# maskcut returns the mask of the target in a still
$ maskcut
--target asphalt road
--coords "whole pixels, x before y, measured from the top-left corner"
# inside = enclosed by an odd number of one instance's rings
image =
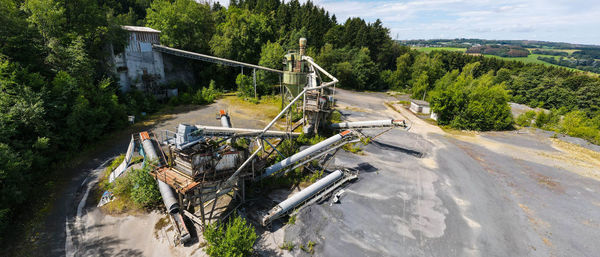
[[[600,174],[599,161],[559,148],[550,138],[529,133],[496,132],[473,135],[451,135],[410,116],[415,124],[410,133],[393,130],[364,148],[364,155],[342,153],[335,158],[335,165],[342,167],[354,167],[361,170],[360,180],[348,186],[341,198],[341,203],[316,205],[302,211],[297,218],[296,224],[285,227],[285,241],[306,245],[310,241],[316,242],[314,256],[598,256],[600,245],[596,243],[600,237],[600,180],[580,175]],[[348,119],[360,120],[389,117],[390,113],[379,99],[390,99],[390,97],[375,93],[357,93],[341,90],[337,95],[341,106],[353,106],[342,111]],[[299,256],[309,255],[298,248],[290,253]],[[570,163],[570,159],[580,159]]]

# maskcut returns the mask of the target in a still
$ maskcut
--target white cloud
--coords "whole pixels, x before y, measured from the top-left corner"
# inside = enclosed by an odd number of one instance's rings
[[[556,41],[577,43],[600,44],[600,33],[596,33],[600,27],[600,1],[578,0],[401,0],[397,1],[387,0],[350,1],[330,0],[313,0],[314,3],[323,7],[332,14],[336,14],[338,22],[343,22],[349,17],[360,17],[370,22],[381,19],[386,27],[389,27],[394,38],[398,35],[399,39],[417,39],[466,37],[492,39],[522,39]],[[217,0],[224,5],[228,5],[229,0]]]
[[[525,39],[600,44],[600,34],[589,32],[597,31],[600,26],[600,3],[578,0],[569,1],[565,0],[514,0],[494,1],[490,0],[478,1],[455,0],[397,1],[384,0],[366,1],[351,1],[321,0],[315,2],[337,16],[341,23],[348,17],[361,17],[369,21],[373,21],[378,18],[382,20],[385,26],[391,28],[393,38],[397,33],[400,39],[469,37],[495,39]]]

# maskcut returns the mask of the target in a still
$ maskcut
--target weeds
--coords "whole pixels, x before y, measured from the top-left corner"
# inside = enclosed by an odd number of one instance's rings
[[[314,254],[314,247],[316,244],[315,242],[311,241],[310,240],[306,246],[302,245],[301,244],[300,249],[304,251],[305,252],[312,254]]]
[[[296,221],[296,215],[290,215],[288,220],[287,224],[294,225]]]
[[[283,245],[279,246],[280,249],[290,251],[294,250],[295,246],[296,245],[292,242],[284,242]]]
[[[355,142],[356,143],[348,143],[341,148],[349,152],[356,154],[358,154],[362,152],[362,150],[359,145]]]

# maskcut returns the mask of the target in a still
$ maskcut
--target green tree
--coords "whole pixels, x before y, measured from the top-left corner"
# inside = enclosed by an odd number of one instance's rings
[[[445,72],[443,68],[442,63],[440,59],[437,55],[431,57],[426,54],[419,54],[415,59],[411,69],[413,83],[421,76],[424,71],[428,77],[428,85],[434,85],[435,81],[443,76]]]
[[[414,99],[424,99],[429,88],[429,77],[427,74],[427,72],[423,71],[416,79],[413,83],[412,89],[412,96],[410,96]]]
[[[379,85],[379,75],[377,66],[371,59],[368,48],[364,47],[359,50],[357,54],[352,61],[352,74],[354,75],[357,85],[357,89],[364,90],[373,90],[378,89]]]
[[[229,220],[229,222],[223,225],[213,223],[208,226],[203,233],[208,245],[206,252],[209,256],[216,257],[234,256],[239,257],[252,255],[254,251],[253,246],[257,238],[254,228],[242,218],[236,215],[234,218]]]
[[[245,97],[254,97],[254,90],[252,78],[248,76],[242,74],[238,74],[236,81],[238,96]]]
[[[233,7],[229,7],[225,13],[225,22],[218,24],[216,28],[216,32],[210,42],[211,52],[217,56],[249,63],[257,63],[259,59],[262,44],[271,39],[273,33],[266,16],[252,13],[246,9],[240,9]]]
[[[272,43],[269,40],[264,46],[263,44],[258,65],[280,70],[282,69],[282,61],[285,54],[285,50],[283,48],[280,44],[276,42]],[[263,71],[259,71],[259,75],[260,81],[269,84],[274,84],[279,83],[279,74],[271,72]]]
[[[430,95],[430,99],[432,107],[432,111],[438,114],[438,124],[443,125],[449,125],[455,128],[473,130],[501,130],[510,129],[513,123],[512,117],[508,103],[509,95],[503,84],[494,84],[494,77],[492,72],[477,78],[473,78],[473,72],[478,66],[477,62],[472,65],[468,65],[458,76],[457,71],[448,73],[437,83],[435,88]]]
[[[180,48],[197,52],[206,53],[210,50],[209,43],[210,39],[214,33],[215,27],[209,4],[200,3],[193,0],[177,0],[173,1],[163,0],[157,0],[152,2],[151,6],[147,9],[146,25],[153,28],[161,31],[161,43],[173,47]]]

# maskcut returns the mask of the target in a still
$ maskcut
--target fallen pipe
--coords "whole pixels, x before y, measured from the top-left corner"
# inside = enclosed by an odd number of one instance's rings
[[[232,128],[230,121],[229,115],[223,110],[220,110],[220,119],[222,127]]]
[[[323,150],[347,137],[351,132],[350,130],[346,130],[331,137],[314,145],[287,158],[271,166],[266,169],[264,174],[259,178],[262,179],[291,165],[307,157],[320,152]]]
[[[163,200],[163,202],[169,213],[173,214],[179,212],[180,207],[171,187],[167,184],[160,180],[157,180],[159,189]],[[140,140],[142,141],[142,145],[145,155],[146,160],[150,162],[158,160],[158,156],[156,152],[152,142],[149,136],[148,132],[140,132]]]
[[[270,210],[268,214],[263,218],[262,223],[263,225],[267,225],[272,221],[284,215],[289,211],[308,200],[316,194],[320,192],[339,180],[343,177],[343,172],[340,170],[336,170],[318,181],[297,193],[280,203]]]
[[[365,121],[347,122],[335,123],[331,124],[331,128],[336,129],[352,129],[364,128],[387,127],[395,127],[397,126],[406,127],[406,124],[404,120],[396,120],[388,119],[386,120],[377,120]]]

